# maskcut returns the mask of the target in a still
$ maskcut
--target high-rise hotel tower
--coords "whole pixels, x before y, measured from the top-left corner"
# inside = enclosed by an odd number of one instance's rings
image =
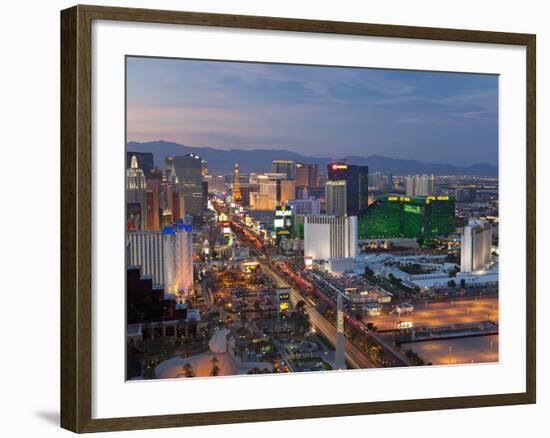
[[[162,286],[166,296],[182,297],[192,292],[193,288],[193,261],[192,230],[191,225],[185,223],[180,218],[174,226],[165,226],[162,231],[127,231],[127,266],[139,266],[143,277],[151,277],[154,286]]]
[[[240,179],[239,181],[240,176],[239,167],[237,162],[235,162],[234,169],[234,174],[233,189],[232,193],[233,199],[236,202],[241,202],[242,200],[242,195],[240,189]]]
[[[491,262],[492,238],[492,228],[491,223],[477,219],[470,219],[468,225],[464,227],[461,238],[461,272],[469,272],[478,271],[487,267]]]

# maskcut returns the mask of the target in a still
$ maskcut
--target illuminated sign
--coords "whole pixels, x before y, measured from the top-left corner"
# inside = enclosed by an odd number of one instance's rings
[[[275,215],[277,217],[285,217],[292,216],[292,210],[288,207],[284,206],[280,206],[276,208]]]
[[[225,234],[231,234],[231,228],[228,221],[224,221],[226,222],[221,222],[220,224],[222,228],[222,233]]]
[[[291,208],[283,205],[284,206],[277,206],[275,212],[274,227],[276,231],[276,235],[289,235],[292,228],[292,212]]]
[[[255,261],[248,261],[250,262],[245,262],[241,264],[245,272],[249,273],[253,272],[258,268],[259,264],[259,262]]]
[[[290,290],[287,288],[278,291],[278,296],[279,306],[278,306],[280,311],[284,311],[289,309],[290,297]]]
[[[339,309],[337,312],[337,329],[338,333],[343,333],[344,331],[344,313],[343,311]]]
[[[407,196],[388,196],[388,201],[399,201],[410,202],[411,200],[411,198]]]
[[[420,213],[420,207],[418,206],[405,205],[404,207],[404,211],[406,212],[418,214]]]
[[[426,197],[426,204],[430,204],[431,201],[437,201],[435,200],[442,201],[446,201],[450,199],[449,196],[445,195],[441,195],[439,196],[430,196]]]
[[[333,170],[344,170],[348,168],[348,166],[344,164],[333,164],[332,167]]]
[[[413,328],[413,321],[399,321],[397,325],[397,328],[400,329],[408,329]]]
[[[292,216],[292,211],[290,210],[279,210],[281,211],[276,211],[276,216],[279,217],[287,217]]]

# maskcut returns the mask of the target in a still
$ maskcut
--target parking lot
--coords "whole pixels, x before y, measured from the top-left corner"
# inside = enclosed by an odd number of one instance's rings
[[[456,323],[475,322],[489,320],[498,323],[498,298],[477,298],[454,300],[442,302],[415,303],[413,313],[390,314],[375,316],[366,316],[363,320],[364,323],[373,323],[378,330],[391,330],[396,328],[399,321],[412,321],[414,327],[423,327],[445,325]]]
[[[403,350],[411,349],[427,363],[431,363],[434,365],[442,365],[497,362],[499,360],[498,353],[498,335],[493,335],[489,336],[472,337],[459,339],[421,342],[411,343],[402,345]]]

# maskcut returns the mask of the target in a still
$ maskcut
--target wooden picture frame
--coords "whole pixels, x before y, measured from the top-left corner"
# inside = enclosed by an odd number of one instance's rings
[[[282,18],[87,6],[76,6],[61,12],[61,376],[61,426],[75,432],[90,432],[265,421],[448,409],[536,403],[536,292],[535,277],[536,269],[535,114],[535,77],[536,35],[525,34],[325,21]],[[91,211],[92,193],[91,118],[92,96],[91,91],[92,43],[91,26],[93,20],[105,20],[304,32],[483,43],[525,46],[527,57],[526,70],[527,86],[525,93],[526,105],[527,189],[527,253],[526,391],[522,393],[376,402],[189,414],[100,419],[92,419],[92,299],[91,240],[92,218]]]

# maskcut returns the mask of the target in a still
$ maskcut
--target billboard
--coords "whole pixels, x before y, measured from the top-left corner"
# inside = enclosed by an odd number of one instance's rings
[[[289,310],[290,304],[290,288],[282,288],[277,290],[278,304],[279,311],[285,311]]]
[[[397,328],[400,329],[409,329],[413,328],[414,324],[413,321],[399,321],[397,324]]]
[[[231,234],[231,232],[230,223],[227,221],[220,223],[222,230],[222,232],[225,237],[229,237]]]
[[[290,235],[292,228],[293,223],[292,216],[292,212],[291,207],[284,205],[276,207],[275,213],[274,226],[277,236]]]

